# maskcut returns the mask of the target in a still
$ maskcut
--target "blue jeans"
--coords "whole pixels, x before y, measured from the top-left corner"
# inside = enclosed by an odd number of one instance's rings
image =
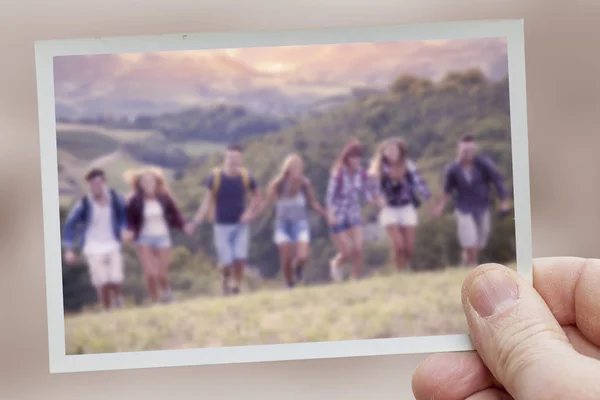
[[[137,244],[148,246],[155,249],[165,249],[171,247],[171,239],[169,235],[161,236],[149,236],[141,235],[137,240]]]
[[[338,219],[337,224],[332,226],[330,226],[330,231],[332,234],[336,234],[353,228],[362,225],[362,221],[360,219],[356,218],[357,219],[349,218],[345,218],[343,219]]]
[[[276,244],[295,243],[299,242],[308,243],[310,240],[310,229],[308,221],[304,220],[299,221],[277,221],[275,226],[274,241]]]
[[[220,268],[221,267],[229,267],[236,261],[245,261],[248,255],[249,239],[249,226],[246,224],[215,224],[214,229],[214,241]]]

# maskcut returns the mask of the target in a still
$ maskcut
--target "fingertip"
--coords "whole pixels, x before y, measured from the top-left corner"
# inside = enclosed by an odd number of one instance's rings
[[[481,276],[491,271],[499,271],[506,272],[514,276],[514,271],[511,269],[501,264],[495,263],[486,263],[478,266],[473,269],[464,280],[461,293],[463,306],[466,307],[469,303],[469,294],[472,284]]]
[[[476,352],[462,352],[458,353],[434,354],[427,357],[415,370],[412,377],[412,387],[414,396],[418,400],[429,400],[433,398],[437,400],[462,400],[479,391],[493,386],[493,378],[481,359]]]

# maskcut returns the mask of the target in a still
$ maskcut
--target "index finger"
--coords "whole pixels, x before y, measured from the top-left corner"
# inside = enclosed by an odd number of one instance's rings
[[[559,324],[563,326],[570,325],[575,325],[588,340],[600,347],[600,260],[571,257],[551,257],[549,258],[538,258],[533,260],[533,283],[534,287],[546,303]]]

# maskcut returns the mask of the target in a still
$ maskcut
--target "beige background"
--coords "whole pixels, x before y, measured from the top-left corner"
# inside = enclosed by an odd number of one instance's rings
[[[0,195],[0,399],[126,399],[130,398],[163,399],[171,396],[180,400],[204,398],[319,399],[341,398],[348,399],[411,399],[410,376],[423,355],[334,360],[53,375],[48,374],[44,271],[42,251],[42,221],[33,40],[43,39],[234,30],[305,28],[500,18],[525,18],[526,33],[534,255],[562,255],[597,256],[600,194],[600,137],[597,126],[600,115],[600,56],[597,50],[600,3],[596,0],[301,0],[144,0],[9,0],[0,7]]]

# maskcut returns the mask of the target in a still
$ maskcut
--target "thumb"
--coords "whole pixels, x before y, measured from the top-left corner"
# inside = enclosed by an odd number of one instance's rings
[[[544,301],[529,283],[514,271],[500,265],[481,265],[468,277],[463,286],[462,300],[473,342],[482,359],[494,376],[515,399],[564,398],[588,399],[591,393],[599,393],[598,376],[600,376],[600,365],[597,361],[577,353]]]

